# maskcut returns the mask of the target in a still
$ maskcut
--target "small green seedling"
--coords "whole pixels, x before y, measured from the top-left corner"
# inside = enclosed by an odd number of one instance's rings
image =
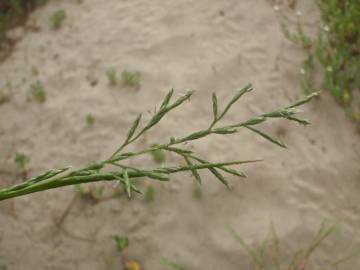
[[[128,70],[124,70],[122,73],[122,84],[126,86],[133,87],[137,88],[140,87],[141,75],[139,72],[130,71]]]
[[[110,69],[106,71],[106,75],[108,79],[110,85],[112,86],[116,86],[118,84],[118,80],[116,70],[113,68]]]
[[[154,201],[155,197],[155,188],[151,185],[149,185],[146,189],[144,193],[144,198],[145,202],[149,203],[153,201]]]
[[[40,81],[37,81],[37,82],[31,85],[30,88],[30,94],[33,99],[39,103],[44,103],[46,100],[46,93],[42,84]]]
[[[163,149],[156,148],[156,147],[160,145],[155,144],[151,146],[154,148],[155,148],[155,149],[150,152],[151,155],[153,159],[156,163],[161,163],[165,162],[166,158],[165,151],[161,150]]]
[[[66,12],[62,9],[55,11],[50,18],[50,21],[53,29],[59,29],[61,26],[66,17]]]
[[[114,235],[113,238],[115,242],[117,251],[120,253],[122,253],[129,245],[129,241],[128,237],[124,236]]]
[[[86,117],[86,124],[89,128],[93,126],[95,124],[95,120],[96,120],[94,116],[91,114],[87,114]]]
[[[14,160],[20,173],[21,174],[23,179],[26,179],[28,170],[28,165],[30,161],[30,157],[25,154],[20,152],[17,152],[15,156]]]

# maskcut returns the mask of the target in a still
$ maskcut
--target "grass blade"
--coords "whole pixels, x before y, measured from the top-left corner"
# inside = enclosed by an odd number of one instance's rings
[[[209,168],[209,171],[221,182],[229,189],[230,189],[229,183],[227,181],[223,176],[222,174],[218,172],[215,168]]]
[[[249,126],[244,126],[247,128],[256,133],[260,135],[271,142],[283,148],[287,148],[284,144],[268,135],[265,133],[259,130]]]
[[[215,93],[213,93],[212,97],[213,111],[214,121],[216,121],[218,116],[218,101],[217,97]]]
[[[127,170],[128,169],[124,169],[123,173],[123,177],[125,181],[124,184],[125,182],[125,186],[126,192],[129,198],[131,198],[131,185]]]
[[[263,265],[261,263],[261,262],[256,253],[242,238],[233,228],[228,225],[227,224],[227,228],[230,233],[234,238],[234,239],[238,241],[241,246],[247,253],[250,257],[254,265],[259,266]]]
[[[254,89],[253,88],[251,84],[249,84],[247,85],[241,89],[237,91],[233,98],[230,101],[218,119],[221,119],[229,110],[233,104],[239,100],[241,96],[248,92],[249,92]]]
[[[171,89],[166,96],[163,101],[160,107],[160,110],[165,108],[167,107],[174,92],[174,91],[175,90]]]
[[[200,176],[196,169],[190,169],[190,170],[192,174],[195,178],[197,182],[201,185],[202,181]],[[190,160],[188,156],[184,155],[183,155],[185,162],[190,166],[188,167],[193,167],[193,163]]]
[[[130,129],[129,130],[126,141],[127,142],[131,139],[135,132],[138,126],[142,116],[140,113],[133,123]]]

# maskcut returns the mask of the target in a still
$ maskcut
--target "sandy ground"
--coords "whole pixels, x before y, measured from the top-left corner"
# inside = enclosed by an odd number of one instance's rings
[[[13,99],[0,107],[0,165],[1,187],[14,182],[16,171],[13,159],[16,152],[21,151],[31,156],[31,175],[52,168],[70,164],[79,165],[108,156],[119,143],[137,113],[151,110],[173,86],[179,93],[188,88],[197,90],[191,102],[168,116],[158,129],[148,134],[146,138],[135,145],[140,148],[168,137],[206,126],[211,119],[211,93],[215,91],[222,102],[230,97],[235,89],[251,81],[257,89],[237,105],[228,119],[235,121],[288,104],[299,96],[298,73],[303,54],[282,36],[272,5],[263,0],[242,1],[190,0],[154,1],[85,0],[80,4],[75,1],[54,1],[33,13],[28,23],[38,25],[40,32],[16,30],[14,34],[21,38],[11,56],[0,65],[0,87],[9,90],[6,82],[11,82]],[[148,205],[140,197],[128,202],[126,198],[107,200],[94,205],[77,201],[62,225],[68,234],[57,228],[56,224],[74,196],[72,187],[37,194],[0,203],[0,264],[12,269],[120,269],[121,258],[116,252],[111,236],[115,234],[127,234],[132,242],[124,257],[139,261],[143,269],[166,269],[159,263],[162,256],[184,265],[188,269],[250,269],[248,257],[226,229],[226,224],[230,225],[250,243],[257,243],[266,237],[272,219],[283,245],[284,256],[308,244],[324,218],[338,223],[338,230],[317,250],[308,269],[317,269],[322,263],[348,254],[360,246],[360,153],[359,136],[342,111],[327,94],[323,93],[320,99],[305,107],[305,115],[314,124],[306,128],[283,121],[276,121],[263,125],[263,129],[281,136],[288,146],[288,150],[280,149],[246,131],[231,137],[216,136],[191,145],[201,155],[211,160],[265,159],[259,164],[243,166],[249,178],[245,181],[229,176],[233,189],[229,191],[210,175],[204,173],[203,198],[199,200],[192,197],[192,180],[188,174],[175,175],[170,184],[157,184],[156,200]],[[138,90],[109,86],[104,72],[113,66],[120,72],[125,68],[139,70],[142,75],[142,87]],[[26,101],[29,85],[37,80],[42,81],[49,99],[42,105]],[[59,31],[50,30],[49,15],[60,7],[66,10],[67,18]],[[342,265],[338,269],[359,269],[360,256]],[[95,127],[88,129],[84,118],[90,112],[96,117]],[[304,5],[303,13],[315,18],[313,7]],[[32,74],[33,66],[39,70],[39,75]],[[91,86],[93,80],[99,81],[97,85]]]

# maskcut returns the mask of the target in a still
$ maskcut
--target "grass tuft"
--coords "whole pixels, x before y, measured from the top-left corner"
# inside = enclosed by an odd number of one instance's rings
[[[114,234],[113,239],[115,242],[117,251],[120,253],[122,253],[129,245],[129,241],[128,237],[124,236],[115,235]]]
[[[113,68],[106,70],[106,75],[108,79],[110,85],[112,86],[116,86],[118,83],[118,79],[116,70]]]
[[[59,29],[62,25],[64,21],[66,18],[66,14],[65,10],[61,9],[56,11],[51,15],[50,20],[50,22],[53,29]]]
[[[141,86],[141,75],[139,72],[135,71],[124,70],[121,75],[122,83],[123,85],[131,87],[138,88]]]
[[[44,103],[46,100],[46,93],[44,89],[43,84],[39,81],[37,81],[37,82],[31,85],[30,88],[30,92],[31,98],[38,102],[39,103]]]
[[[274,226],[272,225],[268,234],[261,243],[255,246],[249,245],[235,230],[228,226],[229,232],[245,251],[249,257],[252,265],[251,269],[258,270],[270,270],[274,269],[279,270],[303,270],[308,269],[308,266],[310,258],[323,242],[327,238],[335,231],[335,225],[328,221],[323,221],[320,228],[305,249],[300,249],[294,252],[286,261],[281,251],[280,242]],[[322,269],[337,269],[340,263],[344,262],[344,258],[331,263],[326,263],[326,267]],[[347,259],[354,257],[353,252],[352,257],[348,256],[344,257]]]
[[[358,0],[315,0],[320,12],[321,18],[317,33],[314,37],[307,35],[301,21],[300,16],[297,16],[297,21],[293,31],[290,30],[291,26],[288,17],[280,13],[280,19],[281,27],[285,37],[302,48],[307,55],[302,67],[300,71],[301,75],[301,87],[306,94],[315,91],[315,89],[324,89],[329,92],[344,109],[347,115],[360,124],[360,26],[360,5]],[[317,72],[321,73],[323,78],[321,84],[318,84],[314,77]]]

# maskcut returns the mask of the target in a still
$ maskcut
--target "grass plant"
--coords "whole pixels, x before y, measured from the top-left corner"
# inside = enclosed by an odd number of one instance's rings
[[[331,222],[326,220],[321,223],[320,228],[308,244],[303,248],[298,249],[289,256],[289,251],[284,249],[273,224],[272,223],[269,231],[264,239],[260,243],[252,245],[248,244],[232,227],[227,226],[228,231],[239,244],[248,256],[250,260],[250,268],[245,269],[260,270],[304,270],[309,269],[310,261],[311,257],[314,257],[316,251],[327,238],[333,234],[337,227]],[[346,256],[335,259],[326,260],[326,262],[320,269],[334,270],[339,269],[340,265],[359,255],[360,250],[357,250]],[[184,270],[187,268],[179,264],[166,258],[162,258],[160,263],[168,269],[177,270]]]
[[[65,10],[61,9],[56,11],[51,15],[50,19],[51,25],[53,29],[59,29],[62,25],[64,21],[66,18],[66,14]]]
[[[147,123],[141,125],[141,114],[138,115],[128,131],[122,144],[107,158],[101,161],[95,162],[80,169],[70,170],[70,167],[50,170],[32,178],[20,184],[0,189],[0,201],[33,193],[66,186],[102,181],[115,181],[124,186],[127,194],[130,198],[133,192],[142,193],[135,184],[133,180],[144,178],[160,181],[169,181],[172,174],[180,172],[191,172],[197,182],[201,183],[200,170],[209,170],[224,186],[231,187],[223,174],[225,173],[245,178],[245,173],[231,167],[237,165],[256,162],[259,160],[249,160],[212,162],[198,156],[192,151],[185,148],[188,143],[212,135],[224,135],[237,133],[242,128],[246,129],[281,147],[286,147],[283,143],[269,134],[255,127],[269,119],[280,118],[306,125],[309,121],[297,117],[297,107],[309,102],[317,93],[310,94],[288,106],[266,113],[255,116],[247,120],[221,126],[221,121],[237,101],[245,94],[253,89],[251,85],[247,85],[237,91],[224,108],[220,110],[215,92],[212,97],[213,119],[207,127],[183,136],[172,137],[166,142],[137,151],[129,152],[124,150],[158,124],[165,115],[185,102],[193,95],[193,91],[189,91],[172,102],[173,90],[168,93],[159,107]],[[125,162],[134,157],[150,153],[156,150],[161,150],[172,153],[184,159],[185,165],[173,166],[163,164],[161,167],[147,168],[128,166]]]
[[[117,251],[120,253],[122,253],[129,245],[129,241],[128,237],[124,236],[114,235],[113,238],[115,242]]]
[[[282,29],[285,37],[301,47],[306,53],[306,58],[303,63],[301,71],[301,85],[306,94],[315,91],[315,89],[324,89],[330,93],[335,98],[337,102],[343,106],[347,115],[360,124],[360,26],[360,5],[358,0],[315,0],[320,12],[320,21],[316,36],[312,37],[306,33],[301,20],[301,14],[297,11],[297,19],[294,30],[290,30],[291,26],[288,17],[280,12],[280,20]],[[323,78],[320,86],[317,82],[315,74],[320,72]]]
[[[37,83],[31,84],[30,89],[30,96],[29,98],[34,100],[38,102],[39,103],[44,103],[46,100],[46,92],[45,92],[43,84],[39,81],[35,82]]]
[[[138,88],[141,86],[141,75],[140,73],[136,71],[124,70],[121,75],[122,83],[123,85],[131,87]]]
[[[309,269],[308,267],[310,258],[323,242],[327,238],[333,233],[336,228],[334,224],[328,221],[324,221],[310,243],[303,249],[296,250],[286,261],[282,252],[281,244],[273,224],[270,231],[265,239],[255,246],[250,245],[232,228],[228,225],[228,230],[234,238],[240,245],[249,257],[252,265],[250,269],[257,270],[302,270]],[[355,253],[350,256],[346,256],[340,259],[327,263],[320,269],[337,269],[341,263],[354,257]]]
[[[116,71],[114,68],[113,68],[106,70],[106,75],[108,79],[110,85],[112,86],[116,86],[118,83],[118,79]]]

